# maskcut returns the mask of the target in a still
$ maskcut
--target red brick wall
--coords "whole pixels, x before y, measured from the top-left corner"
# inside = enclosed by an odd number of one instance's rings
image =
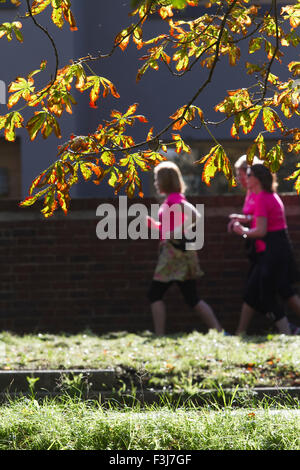
[[[0,328],[20,333],[44,331],[51,332],[79,332],[88,327],[96,333],[121,330],[138,332],[147,329],[152,330],[152,321],[147,296],[147,291],[156,262],[158,242],[154,240],[99,240],[96,235],[96,226],[100,219],[96,215],[96,208],[104,201],[118,205],[118,199],[112,200],[73,200],[68,217],[61,213],[49,220],[44,220],[37,209],[19,209],[16,201],[1,201],[0,206],[0,258],[1,262],[0,305]],[[233,333],[237,323],[242,299],[242,291],[248,264],[243,251],[243,240],[226,232],[228,214],[240,210],[244,198],[238,196],[192,198],[193,203],[205,203],[205,237],[204,248],[199,251],[200,264],[206,275],[199,280],[199,294],[211,305],[225,329]],[[166,295],[168,314],[168,332],[200,330],[206,331],[205,327],[183,302],[180,293],[174,285]],[[289,227],[297,258],[300,262],[300,198],[288,195],[283,197],[286,208]],[[258,315],[253,322],[252,331],[257,332],[270,328],[270,324]],[[140,200],[131,202],[157,203],[150,199]]]

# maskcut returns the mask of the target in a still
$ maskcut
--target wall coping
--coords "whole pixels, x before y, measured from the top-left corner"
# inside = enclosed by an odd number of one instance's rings
[[[4,222],[17,221],[43,221],[47,222],[52,221],[62,221],[88,219],[99,219],[96,215],[96,210],[99,205],[104,203],[111,204],[118,209],[119,202],[117,197],[113,198],[74,198],[71,202],[70,209],[66,216],[59,208],[50,219],[45,219],[41,213],[42,205],[39,201],[35,206],[25,207],[20,207],[18,200],[8,199],[10,200],[0,200],[0,221]],[[204,204],[205,216],[222,216],[226,217],[230,213],[240,211],[244,200],[244,195],[240,194],[236,195],[229,195],[209,195],[188,197],[189,201],[195,204]],[[279,194],[285,204],[287,216],[300,214],[300,197],[296,194],[287,193],[289,194]],[[152,204],[159,204],[158,199],[151,197],[137,198],[128,199],[128,206],[137,203],[144,204],[148,207]]]

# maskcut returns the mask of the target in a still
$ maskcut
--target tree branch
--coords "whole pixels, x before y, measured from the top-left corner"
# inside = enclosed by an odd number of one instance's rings
[[[29,15],[36,26],[37,28],[41,29],[46,36],[47,36],[50,41],[54,51],[55,57],[55,71],[54,76],[51,80],[49,87],[47,90],[52,86],[56,79],[59,65],[59,61],[57,48],[55,43],[52,37],[49,33],[47,29],[37,22],[37,21],[32,12],[30,1],[31,0],[26,0]]]

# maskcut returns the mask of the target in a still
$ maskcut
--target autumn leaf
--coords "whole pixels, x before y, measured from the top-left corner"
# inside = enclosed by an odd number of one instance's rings
[[[26,126],[30,136],[30,139],[33,140],[35,139],[39,130],[40,130],[44,123],[46,118],[47,113],[42,111],[35,114],[28,122]]]
[[[106,151],[102,153],[100,157],[101,160],[104,164],[109,166],[114,164],[115,162],[115,157],[112,151]]]
[[[300,62],[298,61],[293,61],[289,63],[288,66],[289,71],[292,72],[293,76],[295,76],[300,75]]]
[[[238,113],[234,118],[234,124],[232,125],[231,132],[232,137],[234,137],[238,138],[239,130],[240,126],[241,127],[244,134],[246,134],[250,133],[253,129],[260,113],[262,108],[262,106],[258,106],[246,111]]]
[[[252,145],[248,148],[247,153],[247,160],[250,165],[253,161],[254,156],[258,156],[260,160],[264,160],[265,159],[266,151],[266,147],[264,137],[262,133],[259,133]]]
[[[93,173],[93,172],[89,166],[85,163],[81,163],[80,165],[80,169],[83,176],[86,181],[88,181],[91,177]]]
[[[33,181],[30,186],[29,191],[29,195],[32,196],[33,192],[36,188],[44,186],[47,182],[51,172],[51,168],[46,170],[45,170],[38,175]]]
[[[34,70],[25,78],[19,77],[10,85],[9,109],[23,100],[24,116],[35,107],[35,113],[27,117],[27,125],[23,124],[23,109],[0,117],[0,127],[8,140],[15,140],[18,127],[25,127],[32,141],[40,134],[45,140],[52,134],[60,138],[59,118],[65,112],[71,114],[76,103],[72,88],[88,94],[91,108],[96,108],[104,97],[119,98],[119,94],[111,80],[92,73],[89,62],[111,56],[117,47],[125,51],[131,40],[138,50],[147,47],[140,59],[144,64],[138,67],[137,81],[147,72],[164,67],[177,79],[199,66],[197,90],[185,90],[191,100],[189,106],[176,105],[177,96],[173,96],[176,111],[170,116],[171,122],[154,136],[153,123],[139,143],[134,136],[140,133],[130,129],[137,123],[147,123],[148,119],[142,112],[137,114],[137,103],[132,104],[125,112],[112,109],[109,120],[104,119],[87,136],[73,136],[58,149],[56,162],[32,181],[29,197],[24,204],[31,205],[40,198],[44,198],[43,214],[49,218],[58,207],[66,214],[70,203],[70,188],[79,181],[79,176],[98,184],[106,177],[117,194],[122,188],[130,198],[135,194],[143,195],[140,173],[149,170],[167,157],[161,153],[171,147],[178,153],[192,151],[179,132],[186,125],[195,128],[194,123],[197,119],[203,130],[207,129],[215,143],[201,162],[204,166],[202,178],[209,185],[217,172],[223,172],[230,184],[235,185],[231,164],[223,148],[213,136],[212,127],[230,121],[231,136],[238,139],[242,133],[248,135],[254,130],[258,117],[262,117],[263,130],[247,148],[247,159],[250,164],[257,154],[273,172],[283,163],[284,156],[280,139],[267,152],[265,142],[269,133],[277,131],[287,142],[288,152],[300,153],[299,129],[292,130],[286,121],[292,117],[298,119],[300,98],[297,77],[300,72],[300,63],[297,58],[288,64],[289,78],[283,81],[284,74],[274,74],[273,59],[278,61],[276,66],[280,68],[283,47],[299,47],[300,41],[296,28],[299,24],[299,5],[285,5],[275,18],[275,7],[262,15],[258,5],[245,1],[212,1],[202,4],[200,13],[192,17],[176,18],[174,13],[179,9],[200,4],[197,0],[168,0],[164,1],[130,0],[135,9],[129,15],[138,17],[136,23],[122,26],[122,31],[114,38],[112,50],[99,52],[99,57],[90,55],[72,60],[56,72],[54,79],[44,83],[40,90],[35,90],[34,75],[45,69],[45,60],[38,70]],[[197,106],[196,98],[207,110],[212,103],[205,103],[205,89],[215,76],[214,66],[223,74],[220,62],[226,54],[232,67],[236,66],[242,55],[246,68],[240,67],[236,73],[247,73],[247,84],[240,79],[241,88],[224,92],[214,110],[225,114],[219,123],[205,118],[202,109]],[[72,31],[77,29],[71,6],[71,0],[31,0],[32,15],[48,14],[55,25],[61,29],[66,22]],[[23,41],[21,21],[0,24],[0,37]],[[145,40],[145,24],[152,15],[158,28],[155,34]],[[290,177],[295,183],[296,190],[300,192],[300,166]],[[167,135],[171,127],[173,133],[171,143]],[[251,63],[246,59],[256,57],[256,63]],[[146,26],[147,36],[152,28]]]
[[[202,179],[209,187],[211,179],[215,176],[217,171],[222,171],[232,186],[236,186],[236,183],[231,166],[228,158],[223,147],[219,144],[218,144],[212,148],[208,154],[198,161],[194,162],[197,163],[204,164],[204,167],[202,175]]]
[[[281,129],[283,129],[283,124],[275,110],[269,107],[265,107],[263,110],[263,115],[262,119],[264,124],[265,129],[270,132],[274,132],[276,128],[277,127]]]
[[[100,77],[96,76],[89,76],[86,81],[86,83],[83,89],[87,89],[87,88],[91,87],[90,96],[90,101],[89,105],[93,108],[97,108],[96,103],[99,97],[100,91],[101,82]]]
[[[189,153],[191,152],[191,148],[186,144],[179,134],[172,134],[172,137],[175,142],[175,149],[176,153],[180,153],[183,151]]]
[[[19,100],[21,98],[22,98],[26,101],[30,101],[31,93],[34,92],[34,85],[33,87],[34,82],[32,78],[30,78],[27,80],[21,77],[17,77],[15,81],[11,83],[8,89],[8,93],[13,93],[9,98],[7,106],[10,108],[16,104]]]
[[[279,141],[276,145],[272,147],[266,155],[265,160],[269,168],[272,173],[276,173],[280,168],[284,160],[284,154],[281,146],[281,142]]]
[[[21,114],[19,112],[15,111],[10,113],[6,115],[4,120],[4,122],[2,118],[0,121],[0,127],[4,127],[4,131],[5,139],[11,142],[16,140],[16,129],[19,128],[23,127],[23,118]]]
[[[50,187],[47,192],[44,199],[44,207],[41,211],[45,218],[48,218],[52,216],[58,205],[58,204],[55,198],[55,188],[51,187]]]
[[[281,9],[281,13],[285,19],[289,19],[290,24],[293,29],[298,27],[300,24],[300,15],[299,4],[295,4],[297,5],[289,5],[285,6]],[[286,15],[283,14],[287,13],[286,14]]]
[[[116,89],[115,85],[109,80],[107,78],[101,77],[100,79],[101,83],[104,88],[103,94],[103,98],[107,96],[109,91],[115,98],[119,98],[120,96]]]
[[[39,14],[40,13],[46,9],[51,3],[51,0],[34,0],[32,3],[31,8],[32,14],[35,15]]]
[[[27,123],[26,127],[29,133],[31,141],[36,138],[38,132],[40,131],[44,139],[48,138],[54,130],[56,137],[60,138],[61,134],[60,127],[57,121],[53,115],[46,111],[41,111],[36,113]]]
[[[52,10],[51,17],[52,21],[57,27],[62,28],[65,20],[69,25],[71,30],[73,31],[77,30],[77,28],[74,16],[71,10],[71,0],[33,0],[31,7],[31,12],[34,16],[39,14],[45,10],[50,4],[53,8]],[[27,12],[27,17],[29,14]]]
[[[115,46],[119,46],[123,52],[126,49],[129,43],[131,33],[132,33],[134,25],[131,25],[123,30],[115,37],[115,41],[114,42]]]
[[[18,21],[16,21],[11,23],[5,22],[0,25],[0,38],[6,36],[7,40],[10,41],[13,39],[13,32],[15,35],[17,40],[22,43],[23,41],[23,36],[20,30],[22,27],[22,23]]]
[[[182,107],[177,110],[174,114],[170,116],[170,118],[176,121],[172,127],[173,130],[179,130],[183,128],[187,123],[193,121],[195,118],[197,112],[200,119],[201,120],[203,120],[203,111],[198,107],[194,105],[190,105],[189,107],[185,106]]]
[[[169,17],[173,16],[173,12],[171,4],[170,6],[162,7],[159,9],[159,13],[162,19],[167,19],[165,18]]]
[[[300,163],[297,163],[296,166],[298,169],[293,172],[292,174],[285,178],[285,180],[289,181],[290,180],[295,180],[294,187],[294,188],[299,196],[300,194]]]
[[[235,46],[231,46],[230,48],[229,46],[228,54],[229,58],[229,62],[231,66],[235,66],[239,60],[241,56],[241,53],[240,48],[239,48]]]
[[[133,32],[133,40],[136,45],[137,45],[137,49],[141,49],[143,46],[143,32],[141,27],[139,26],[135,28]]]
[[[263,44],[263,37],[255,37],[257,38],[252,38],[249,43],[249,52],[250,54],[255,52],[258,50],[260,50]]]

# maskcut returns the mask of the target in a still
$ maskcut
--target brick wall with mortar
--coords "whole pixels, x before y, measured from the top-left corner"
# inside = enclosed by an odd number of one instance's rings
[[[96,208],[103,202],[118,206],[118,200],[78,199],[72,201],[70,213],[66,216],[61,213],[48,220],[42,218],[37,208],[20,209],[15,201],[0,201],[0,258],[1,262],[0,287],[0,329],[18,332],[66,332],[75,333],[87,328],[97,333],[112,331],[140,331],[153,329],[147,295],[147,291],[157,259],[158,240],[99,240],[96,235],[96,226],[100,219],[96,215]],[[244,253],[243,240],[226,232],[228,214],[239,211],[243,202],[243,196],[209,196],[189,199],[195,204],[202,203],[205,207],[205,240],[203,249],[198,252],[201,266],[206,274],[199,281],[199,293],[213,308],[225,329],[233,333],[237,323],[241,304],[241,297],[248,264]],[[175,285],[166,295],[168,314],[167,328],[169,333],[197,330],[205,332],[205,327],[185,305]],[[298,262],[300,262],[300,199],[293,195],[282,196],[285,204],[290,235]],[[249,332],[261,332],[270,329],[271,325],[262,317],[257,314]],[[143,202],[150,208],[150,204],[158,202],[152,199],[132,200],[132,203]],[[297,321],[294,315],[289,315],[292,320]]]

